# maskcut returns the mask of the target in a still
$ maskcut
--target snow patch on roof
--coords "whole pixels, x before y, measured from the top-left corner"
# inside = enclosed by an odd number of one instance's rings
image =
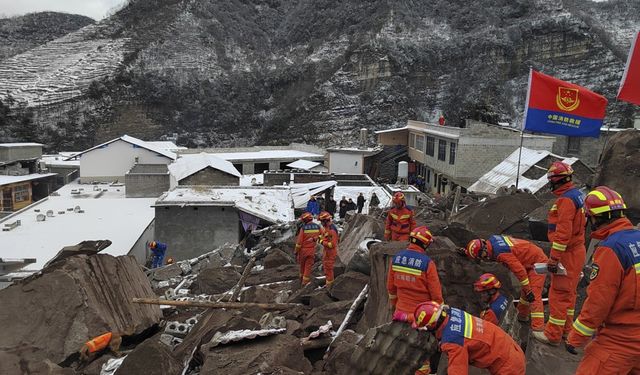
[[[173,160],[177,157],[175,153],[166,150],[158,147],[134,137],[124,135],[120,137],[103,143],[78,153],[68,158],[67,160],[78,157],[86,153],[102,147],[111,143],[121,140],[128,143],[148,150],[159,154]]]
[[[241,176],[240,172],[235,168],[231,162],[216,156],[213,154],[202,153],[194,155],[183,155],[180,157],[173,163],[168,166],[169,170],[174,177],[179,181],[200,171],[205,168],[210,167],[240,178]]]
[[[41,147],[45,145],[38,143],[0,143],[0,147]]]
[[[508,187],[515,184],[518,170],[519,149],[516,149],[512,154],[484,175],[477,181],[468,188],[469,191],[481,193],[494,194],[502,187]],[[548,156],[552,156],[572,166],[579,159],[575,158],[566,158],[553,154],[549,151],[528,149],[523,146],[520,167],[520,177],[518,183],[518,189],[527,189],[533,193],[537,192],[548,183],[546,174],[535,180],[524,177],[523,174],[535,165]]]
[[[51,173],[41,174],[35,173],[31,174],[16,176],[12,176],[0,175],[0,186],[5,185],[35,180],[56,175],[56,173]]]
[[[242,175],[240,179],[240,186],[249,186],[262,185],[264,181],[264,174],[260,173],[262,174],[254,174]]]
[[[162,149],[167,151],[171,151],[186,150],[187,148],[188,147],[178,146],[173,142],[169,141],[146,141],[147,144],[157,148]]]
[[[215,153],[215,156],[231,161],[248,160],[284,159],[301,159],[305,158],[312,159],[323,159],[324,155],[315,154],[307,152],[295,150],[261,150],[263,151],[245,152]]]
[[[293,200],[290,187],[243,187],[239,186],[209,187],[198,187],[180,186],[160,196],[156,202],[156,206],[187,206],[191,205],[198,206],[233,206],[242,211],[273,223],[283,223],[295,220],[293,209]]]
[[[307,160],[303,160],[301,159],[288,164],[286,166],[295,169],[310,170],[320,165],[321,165],[321,163]]]
[[[75,245],[86,240],[111,240],[113,244],[102,252],[117,256],[128,254],[141,235],[154,218],[153,198],[125,198],[125,190],[123,186],[96,185],[95,191],[93,185],[72,183],[59,189],[57,193],[5,218],[0,223],[10,223],[20,219],[21,225],[10,231],[0,233],[0,258],[36,258],[36,262],[25,267],[26,271],[38,271],[64,247]],[[54,215],[40,222],[35,219],[40,214],[46,214],[50,209]],[[85,213],[77,213],[72,210],[78,205]]]

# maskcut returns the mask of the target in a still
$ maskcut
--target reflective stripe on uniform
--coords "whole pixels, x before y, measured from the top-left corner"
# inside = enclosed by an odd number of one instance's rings
[[[566,320],[564,319],[558,319],[551,316],[550,316],[548,322],[555,325],[564,326],[566,322]]]
[[[398,218],[402,219],[400,220],[404,219],[408,219],[412,216],[409,214],[407,215],[402,215]]]
[[[587,326],[582,323],[581,323],[578,318],[573,324],[573,328],[577,331],[584,336],[590,337],[594,334],[596,330]]]
[[[421,270],[397,265],[393,265],[392,268],[392,270],[397,272],[406,273],[419,276],[420,274],[421,276],[422,272]]]
[[[397,297],[397,295],[391,294],[389,294],[389,299],[396,299]]]
[[[544,312],[531,312],[530,314],[531,318],[544,318]]]
[[[526,286],[530,284],[528,283],[530,283],[528,278],[524,278],[526,279],[520,281],[520,283],[522,286]]]
[[[399,216],[398,218],[398,215],[391,213],[388,214],[395,220],[398,220]]]
[[[464,318],[465,322],[464,327],[464,337],[469,339],[472,338],[473,330],[473,320],[472,316],[468,313],[464,311]]]
[[[570,316],[574,316],[575,310],[573,309],[567,309],[567,315]]]
[[[306,229],[305,228],[304,233],[317,233],[321,230],[317,229]]]
[[[567,247],[567,245],[554,242],[552,245],[552,249],[560,251],[565,251]]]
[[[635,272],[636,274],[640,274],[640,263],[636,263],[634,264]]]
[[[529,305],[529,302],[521,298],[519,302],[519,304],[524,305]]]
[[[557,205],[555,204],[551,207],[550,211],[557,211]]]
[[[505,236],[503,236],[504,241],[510,246],[508,247],[513,247],[514,245],[512,241],[511,241],[509,237]]]

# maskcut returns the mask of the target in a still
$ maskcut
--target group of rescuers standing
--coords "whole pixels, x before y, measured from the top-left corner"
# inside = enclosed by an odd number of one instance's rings
[[[555,161],[546,174],[556,199],[548,214],[548,235],[551,246],[550,257],[546,256],[542,249],[531,242],[503,235],[470,241],[460,254],[476,260],[501,262],[519,279],[521,290],[518,306],[518,320],[530,323],[533,338],[555,347],[563,341],[567,351],[572,354],[589,342],[575,374],[640,374],[640,233],[625,216],[626,206],[620,194],[605,186],[597,187],[584,197],[572,181],[573,170],[569,164]],[[417,227],[412,210],[408,208],[403,194],[399,192],[392,197],[393,206],[387,214],[384,238],[388,241],[408,241],[408,247],[392,256],[387,280],[390,307],[394,321],[408,322],[414,329],[431,331],[439,342],[440,350],[448,355],[448,374],[467,374],[470,364],[496,375],[525,375],[525,356],[518,344],[498,326],[508,306],[508,299],[500,293],[501,283],[495,275],[485,272],[473,285],[486,307],[478,317],[445,304],[435,263],[429,258],[428,249],[435,239],[426,226]],[[330,214],[324,211],[318,215],[319,224],[315,223],[313,215],[307,212],[300,217],[302,223],[295,246],[303,286],[309,283],[317,243],[323,246],[323,267],[328,287],[334,282],[333,267],[337,255],[339,234]],[[589,279],[588,296],[578,317],[574,320],[576,292],[586,260],[585,227],[588,222],[591,227],[591,238],[601,240],[595,250]],[[548,295],[549,317],[545,325],[542,295],[546,274],[535,272],[535,263],[544,263],[552,279]],[[416,375],[431,374],[431,368],[429,360],[416,371]]]

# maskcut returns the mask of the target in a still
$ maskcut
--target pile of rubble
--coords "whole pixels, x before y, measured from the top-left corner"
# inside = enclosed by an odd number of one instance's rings
[[[311,283],[301,288],[298,268],[293,253],[296,225],[276,225],[253,233],[239,245],[226,245],[193,259],[146,271],[130,257],[113,257],[89,252],[67,253],[38,274],[0,291],[0,321],[6,327],[0,338],[0,373],[65,374],[265,374],[409,374],[438,349],[432,335],[413,330],[406,324],[390,323],[386,286],[389,259],[407,244],[381,241],[384,226],[381,214],[349,216],[341,228],[340,251],[335,270],[336,279],[332,286],[325,288],[320,250],[317,254]],[[481,273],[494,272],[503,282],[505,294],[513,300],[519,295],[518,284],[506,268],[496,263],[478,264],[460,256],[456,250],[472,238],[507,232],[528,239],[529,215],[547,203],[527,193],[515,193],[481,201],[466,201],[466,207],[447,221],[448,212],[434,209],[417,216],[418,224],[429,224],[437,238],[427,252],[436,264],[447,303],[478,315],[482,305],[471,285]],[[529,341],[528,329],[517,323],[515,309],[512,305],[502,325],[527,351],[530,373],[544,373],[543,363],[553,363],[557,374],[571,374],[578,361],[559,351]],[[87,363],[80,360],[77,350],[89,339],[107,331],[122,333],[124,337],[119,353],[109,352]],[[446,361],[441,361],[440,374],[446,367]]]

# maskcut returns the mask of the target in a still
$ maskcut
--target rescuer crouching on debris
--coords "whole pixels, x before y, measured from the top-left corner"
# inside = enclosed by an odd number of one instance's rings
[[[387,241],[408,241],[410,232],[416,227],[413,211],[406,206],[406,202],[404,194],[401,192],[396,192],[392,197],[393,207],[388,211],[385,226],[384,239]]]
[[[156,241],[152,241],[147,244],[152,253],[152,263],[151,267],[152,269],[160,267],[163,265],[163,261],[168,246],[164,243]]]
[[[544,287],[545,275],[537,274],[534,269],[534,263],[547,263],[547,258],[542,249],[530,242],[508,236],[494,235],[487,240],[483,239],[475,239],[469,242],[464,252],[469,258],[495,261],[504,264],[519,280],[521,287],[520,303],[518,305],[518,320],[525,322],[531,320],[531,328],[535,331],[542,331],[544,327],[544,308],[542,300],[542,291]]]
[[[584,356],[578,367],[576,374],[584,375],[591,374],[640,374],[640,233],[625,216],[626,205],[621,196],[616,191],[601,185],[589,193],[585,200],[585,209],[592,230],[591,238],[601,240],[593,255],[592,271],[589,276],[590,284],[587,290],[587,298],[578,317],[573,324],[567,343],[567,350],[576,355],[575,348],[581,347],[593,337],[595,338],[586,347]]]
[[[318,224],[313,222],[313,214],[306,212],[301,215],[300,219],[304,224],[300,230],[296,241],[294,253],[300,266],[301,285],[304,286],[310,283],[311,277],[311,273],[315,258],[315,253],[316,245],[320,242],[320,238],[324,236],[324,229]]]
[[[480,294],[481,300],[487,307],[481,312],[480,317],[484,320],[488,321],[496,325],[499,325],[506,312],[509,303],[508,299],[499,292],[501,284],[497,277],[490,273],[484,273],[474,284],[474,291]]]
[[[407,248],[395,254],[392,259],[387,279],[387,288],[389,295],[389,301],[394,321],[413,322],[413,311],[420,302],[426,300],[433,300],[443,303],[441,286],[435,264],[425,252],[434,239],[426,225],[414,229],[409,236],[409,244]],[[414,374],[419,375],[430,374],[430,368],[428,361]]]
[[[475,367],[486,369],[493,375],[525,375],[525,357],[523,351],[513,339],[500,328],[492,323],[471,315],[465,311],[447,306],[434,301],[430,301],[419,304],[415,310],[413,328],[430,331],[439,342],[440,349],[448,355],[448,375],[468,375],[470,363]]]

